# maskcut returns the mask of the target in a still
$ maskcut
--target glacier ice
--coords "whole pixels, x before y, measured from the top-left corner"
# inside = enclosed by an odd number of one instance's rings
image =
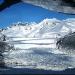
[[[42,7],[49,10],[61,12],[69,14],[75,14],[75,1],[73,0],[65,2],[67,1],[65,0],[21,0],[26,3],[27,3],[38,6]],[[72,1],[73,1],[73,2],[72,3]],[[72,7],[72,5],[73,5],[73,6]]]
[[[75,55],[69,54],[64,50],[58,49],[57,45],[56,44],[58,39],[59,39],[65,36],[66,35],[70,34],[74,32],[75,32],[75,20],[74,18],[63,20],[58,20],[54,18],[52,19],[45,19],[39,23],[34,23],[28,24],[26,23],[25,25],[21,23],[15,23],[17,24],[10,27],[8,27],[0,32],[0,36],[1,38],[4,34],[6,39],[5,41],[4,41],[0,39],[0,43],[2,42],[8,44],[4,46],[5,48],[4,53],[3,51],[2,54],[4,58],[3,59],[3,62],[4,60],[6,66],[10,67],[21,68],[32,68],[37,69],[54,70],[64,70],[68,68],[75,68]],[[5,51],[7,49],[9,50]]]

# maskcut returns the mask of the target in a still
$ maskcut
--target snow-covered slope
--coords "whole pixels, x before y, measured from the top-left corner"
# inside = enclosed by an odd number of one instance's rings
[[[68,33],[72,31],[75,31],[75,30],[74,26],[75,28],[74,24],[72,26],[72,23],[75,23],[73,21],[71,24],[70,20],[68,23],[68,20],[61,21],[54,18],[55,19],[46,19],[39,23],[38,24],[34,23],[31,25],[27,25],[23,26],[25,25],[20,25],[16,24],[16,26],[7,27],[7,29],[2,31],[3,34],[9,37],[13,37],[13,36],[17,37],[21,37],[34,38],[34,37],[37,38],[43,38],[44,34],[46,35],[47,34],[56,33],[54,34],[59,34],[63,35],[60,33],[66,33],[67,32]]]
[[[45,19],[39,23],[37,23],[25,24],[25,25],[21,23],[17,23],[17,24],[10,27],[8,27],[4,30],[1,31],[1,36],[0,36],[1,38],[3,34],[4,35],[3,40],[5,37],[5,41],[1,40],[1,42],[5,42],[6,43],[11,45],[9,46],[13,46],[9,48],[11,49],[7,51],[2,53],[4,57],[4,61],[7,66],[13,67],[17,67],[34,68],[43,69],[50,70],[48,69],[55,70],[63,70],[67,68],[74,67],[75,61],[74,62],[75,57],[71,55],[70,57],[67,53],[63,52],[63,50],[59,50],[57,47],[56,43],[59,38],[63,37],[68,34],[74,32],[75,32],[75,19],[58,20],[54,18],[52,19]],[[67,60],[64,59],[66,58]]]

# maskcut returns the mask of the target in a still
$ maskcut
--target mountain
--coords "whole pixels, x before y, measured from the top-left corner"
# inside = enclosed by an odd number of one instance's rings
[[[74,52],[73,50],[71,55],[70,52],[67,52],[67,50],[62,48],[63,49],[58,48],[57,42],[62,38],[65,38],[65,36],[72,34],[75,32],[75,19],[71,18],[72,19],[60,20],[59,20],[55,18],[52,19],[45,19],[39,23],[23,23],[19,22],[10,26],[5,29],[1,29],[0,36],[0,47],[1,57],[3,57],[1,61],[3,62],[4,60],[5,66],[12,67],[30,68],[40,69],[51,70],[63,70],[69,68],[74,68],[75,66],[74,67],[75,60],[74,62],[75,57],[73,56]],[[60,42],[58,43],[59,45],[60,43]],[[65,40],[64,42],[66,42]],[[72,50],[68,50],[70,51]]]
[[[57,41],[59,41],[59,39],[63,38],[63,37],[72,33],[75,32],[75,19],[71,18],[72,19],[60,20],[59,20],[55,18],[51,19],[45,19],[39,23],[37,23],[33,22],[29,24],[30,23],[23,23],[19,22],[14,24],[9,27],[6,27],[8,28],[2,30],[0,35],[0,39],[2,43],[3,42],[7,43],[11,45],[16,49],[18,48],[19,49],[25,49],[36,48],[40,48],[38,47],[43,48],[53,48],[53,49],[57,48],[58,44],[57,46]],[[56,51],[52,51],[55,52],[56,54]]]
[[[32,37],[36,37],[37,38],[37,34],[39,34],[40,35],[41,34],[41,37],[40,38],[42,38],[42,37],[45,33],[58,33],[59,34],[59,33],[63,33],[64,32],[64,33],[67,32],[68,33],[68,32],[74,31],[74,25],[71,25],[71,22],[70,21],[68,22],[68,20],[61,21],[54,18],[54,19],[46,19],[41,22],[37,24],[36,23],[32,23],[32,24],[23,24],[23,23],[18,23],[17,24],[10,27],[7,27],[7,29],[6,30],[4,30],[1,33],[7,36],[11,36],[12,37],[13,35],[18,37],[23,37],[23,36],[28,38],[28,37],[31,37],[32,38]],[[72,23],[74,23],[74,21]],[[32,36],[30,36],[32,34]],[[38,33],[36,34],[36,33]],[[12,35],[12,34],[14,34]],[[73,28],[73,29],[72,29]],[[34,33],[35,33],[35,34]],[[30,35],[29,34],[30,34]],[[39,36],[38,37],[39,37]]]

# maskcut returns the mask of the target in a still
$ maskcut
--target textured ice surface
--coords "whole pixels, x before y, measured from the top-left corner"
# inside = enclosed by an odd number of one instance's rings
[[[73,55],[69,53],[69,54],[64,50],[58,49],[56,45],[57,40],[62,37],[63,37],[67,34],[74,32],[75,32],[75,19],[60,20],[54,19],[46,19],[44,20],[38,24],[36,24],[34,23],[28,26],[28,25],[23,26],[21,25],[16,24],[16,26],[8,27],[5,31],[4,29],[1,33],[7,36],[7,38],[5,42],[14,46],[14,49],[10,50],[11,51],[5,52],[3,53],[5,65],[10,67],[25,68],[41,69],[50,70],[64,70],[68,68],[75,68],[75,55]]]
[[[75,7],[72,7],[73,4],[72,3],[68,3],[68,0],[65,4],[65,1],[61,0],[21,0],[24,2],[32,4],[38,6],[42,7],[46,9],[60,12],[72,14],[75,14]],[[74,0],[74,5],[75,5],[75,1]],[[73,1],[73,0],[72,0],[72,1]]]

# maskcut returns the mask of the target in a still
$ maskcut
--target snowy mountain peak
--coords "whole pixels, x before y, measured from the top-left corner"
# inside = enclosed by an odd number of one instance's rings
[[[67,51],[62,49],[62,50],[57,47],[57,40],[58,42],[60,41],[59,38],[61,38],[70,33],[75,32],[75,21],[74,21],[75,19],[58,20],[54,18],[52,19],[45,19],[39,23],[33,23],[29,24],[27,23],[23,24],[25,23],[20,23],[20,22],[15,25],[15,23],[13,26],[9,27],[8,26],[6,30],[2,30],[0,36],[0,49],[2,53],[1,55],[5,57],[2,58],[5,60],[3,60],[6,66],[12,67],[16,67],[31,68],[39,69],[52,70],[63,70],[67,68],[71,67],[73,68],[75,64],[75,57],[71,56],[74,54],[75,56],[75,49],[73,52],[70,51],[72,50],[67,50],[70,52],[67,53]],[[68,53],[72,52],[71,53],[72,53],[71,55],[69,54]],[[66,58],[67,60],[64,59]],[[62,63],[63,62],[65,63]]]
[[[74,22],[75,19],[70,19],[62,20],[58,20],[55,18],[51,19],[45,19],[39,23],[33,23],[27,24],[29,23],[24,23],[18,22],[17,24],[10,27],[7,27],[7,29],[2,31],[1,33],[7,36],[14,36],[12,35],[19,37],[32,37],[30,38],[34,37],[37,37],[42,38],[43,35],[47,33],[54,33],[58,34],[62,35],[60,34],[64,35],[70,32],[74,32],[75,30],[75,20]]]

